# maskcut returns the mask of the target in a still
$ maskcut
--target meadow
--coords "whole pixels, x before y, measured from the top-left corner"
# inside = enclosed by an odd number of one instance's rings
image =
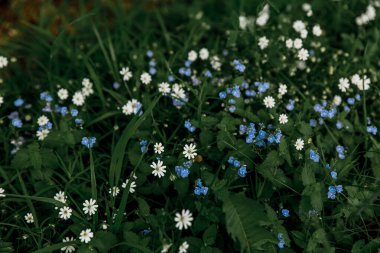
[[[0,252],[59,252],[206,253],[259,252],[380,253],[380,148],[378,128],[380,124],[380,19],[377,14],[380,9],[380,1],[298,0],[280,1],[276,0],[112,1],[82,1],[43,1],[32,20],[23,20],[25,13],[19,12],[18,21],[1,27],[0,54]]]

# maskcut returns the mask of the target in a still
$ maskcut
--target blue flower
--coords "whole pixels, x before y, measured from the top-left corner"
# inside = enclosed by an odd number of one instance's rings
[[[244,166],[240,167],[238,171],[238,175],[241,177],[245,177],[247,172],[245,164]]]
[[[78,124],[83,124],[83,120],[78,118],[76,120],[75,118],[75,123]]]
[[[289,217],[290,216],[289,211],[288,209],[282,209],[281,212],[284,217]]]
[[[193,132],[197,129],[193,126],[192,125],[189,120],[186,120],[184,126],[184,127],[188,129],[188,131]]]
[[[96,142],[96,137],[83,137],[81,143],[88,148],[92,148],[93,146]]]
[[[319,156],[314,150],[310,150],[310,159],[315,162],[319,162]]]
[[[19,98],[15,100],[14,103],[15,106],[18,107],[22,106],[24,104],[24,100],[21,98]]]
[[[314,119],[310,119],[309,125],[312,127],[316,127],[317,125],[317,121]]]
[[[227,95],[225,91],[221,91],[220,93],[219,91],[219,97],[220,99],[224,99],[228,96]]]
[[[113,83],[113,88],[116,90],[120,88],[121,84],[120,86],[120,83],[116,82]]]
[[[185,168],[181,166],[177,166],[176,165],[175,170],[178,176],[183,178],[187,178],[190,172],[188,168]]]
[[[336,128],[339,129],[343,128],[343,123],[342,122],[338,120],[336,124]]]
[[[23,126],[23,122],[18,118],[14,118],[13,120],[12,118],[12,125],[17,128],[21,128]]]
[[[230,156],[228,160],[228,163],[231,165],[233,165],[235,160],[237,160],[232,156]]]
[[[283,238],[283,234],[282,233],[278,233],[278,241],[279,239],[278,246],[280,248],[284,248],[285,244],[285,242]]]
[[[335,180],[337,180],[337,172],[333,171],[330,172],[331,177]]]
[[[194,190],[194,194],[198,196],[202,195],[206,196],[208,191],[208,187],[204,187],[202,184],[202,183],[201,179],[197,179],[196,184],[196,186]]]
[[[355,99],[353,98],[348,98],[347,101],[348,104],[353,105],[355,103]]]
[[[367,132],[373,134],[371,135],[376,135],[377,133],[377,127],[373,126],[367,126]]]
[[[147,57],[151,58],[153,55],[153,51],[149,50],[146,52]]]
[[[78,110],[76,109],[71,109],[71,112],[70,112],[72,116],[72,117],[76,117],[78,114]]]
[[[234,160],[233,165],[235,167],[240,167],[240,161],[236,160]]]
[[[339,153],[343,153],[344,151],[344,147],[340,145],[336,146],[336,151]]]

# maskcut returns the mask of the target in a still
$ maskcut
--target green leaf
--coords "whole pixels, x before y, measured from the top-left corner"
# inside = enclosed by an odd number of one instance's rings
[[[141,214],[141,215],[145,216],[149,216],[150,212],[150,208],[148,204],[145,200],[141,198],[137,198],[137,199],[139,210]]]
[[[209,226],[203,234],[203,237],[202,237],[205,244],[206,245],[213,245],[215,243],[217,231],[217,227],[214,223],[214,225]]]
[[[285,138],[283,136],[279,145],[280,156],[284,158],[290,166],[292,166],[291,155],[290,157],[289,147]]]
[[[108,252],[110,248],[111,248],[117,243],[117,239],[115,235],[110,232],[102,231],[100,231],[96,233],[94,237],[91,241],[91,245],[92,245],[97,248],[99,252],[104,252],[104,253]]]
[[[260,226],[261,223],[268,222],[264,209],[259,203],[240,194],[231,194],[223,199],[223,210],[225,214],[227,231],[235,241],[239,241],[241,248],[241,252],[253,252],[253,250],[261,247],[268,242],[273,241],[271,234]]]

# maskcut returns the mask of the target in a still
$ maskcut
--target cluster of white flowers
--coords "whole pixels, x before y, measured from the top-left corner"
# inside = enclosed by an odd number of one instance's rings
[[[211,59],[211,65],[214,70],[218,71],[222,70],[221,69],[222,64],[219,57],[215,55],[215,57],[214,55]]]
[[[0,96],[0,108],[1,106],[4,102],[4,100],[3,96]]]
[[[82,88],[81,90],[74,93],[72,100],[73,104],[77,106],[83,106],[85,102],[85,99],[90,95],[94,93],[93,87],[93,83],[87,78],[84,78],[82,81]]]
[[[303,11],[305,11],[307,16],[310,17],[314,14],[313,13],[311,5],[308,3],[303,3],[302,7]]]
[[[376,17],[376,10],[374,6],[370,4],[370,5],[367,6],[366,11],[359,16],[355,18],[356,23],[358,26],[362,26],[366,25],[371,21],[373,21]]]
[[[122,111],[125,115],[129,116],[128,115],[140,113],[141,115],[142,111],[140,110],[142,106],[142,105],[138,100],[134,99],[127,101],[127,103],[122,107]]]
[[[40,127],[36,134],[38,138],[38,140],[42,141],[43,140],[47,137],[50,132],[49,128],[45,127],[49,124],[49,120],[45,115],[38,117],[37,123],[39,126]]]
[[[359,74],[354,74],[351,78],[351,83],[356,86],[359,90],[368,90],[370,87],[371,82],[370,78],[365,75],[364,75],[362,79]],[[339,80],[338,87],[342,92],[346,93],[350,87],[350,80],[347,78],[340,78]]]
[[[305,39],[306,37],[307,39],[308,32],[306,28],[306,26],[304,22],[300,20],[298,20],[294,22],[292,27],[293,27],[294,30],[300,34],[301,38]]]

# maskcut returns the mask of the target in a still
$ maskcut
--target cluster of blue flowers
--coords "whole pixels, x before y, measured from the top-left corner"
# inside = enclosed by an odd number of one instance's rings
[[[340,159],[344,159],[345,158],[344,151],[345,151],[343,146],[339,145],[337,146],[336,147],[336,151],[338,152],[338,156]]]
[[[187,130],[188,129],[189,132],[194,132],[196,130],[196,126],[195,128],[191,123],[190,120],[186,120],[184,126]]]
[[[284,248],[285,244],[285,242],[283,238],[283,234],[282,233],[278,233],[278,237],[279,243],[278,241],[278,246],[280,249]]]
[[[240,125],[239,128],[239,133],[243,135],[247,134],[246,139],[246,143],[250,144],[255,143],[257,147],[264,147],[265,145],[265,139],[266,139],[268,143],[273,144],[271,143],[275,143],[279,144],[281,140],[282,134],[280,130],[278,130],[273,134],[269,134],[268,138],[267,136],[267,132],[262,129],[260,129],[257,134],[257,131],[254,123],[250,123],[249,125]],[[272,128],[272,126],[268,126],[268,128]]]
[[[189,170],[192,165],[192,162],[191,161],[188,161],[184,162],[182,166],[177,166],[175,167],[175,171],[179,177],[183,178],[187,178],[190,172]]]
[[[90,149],[90,148],[94,147],[93,146],[96,142],[96,137],[83,137],[81,143],[81,144]]]
[[[373,134],[371,135],[376,135],[377,133],[377,127],[372,125],[371,126],[367,126],[367,132]]]
[[[295,100],[291,99],[289,99],[287,106],[286,104],[286,109],[289,111],[293,111],[295,106]]]
[[[149,74],[151,75],[155,75],[157,73],[156,66],[156,61],[153,59],[151,59],[149,62]],[[152,58],[153,57],[153,51],[149,50],[148,50],[146,54],[148,58]]]
[[[332,119],[337,114],[337,110],[335,106],[333,106],[330,110],[326,109],[327,105],[327,101],[323,99],[322,104],[320,104],[318,103],[314,105],[314,111],[318,113],[319,113],[320,117],[323,118],[328,118]]]
[[[264,93],[269,89],[270,85],[268,82],[258,82],[257,80],[254,84],[254,87],[255,85],[258,89],[258,93],[260,94]]]
[[[241,165],[241,162],[234,157],[232,156],[230,156],[228,160],[228,163],[236,168],[240,168],[238,170],[238,176],[241,177],[245,177],[247,172],[247,170],[246,165]]]
[[[233,62],[233,63],[235,70],[236,70],[242,73],[244,72],[246,67],[244,67],[246,66],[239,61],[240,60],[235,59]]]
[[[314,162],[318,163],[320,158],[319,157],[318,153],[315,151],[311,149],[310,152],[310,159]]]
[[[191,77],[192,73],[191,67],[192,61],[188,60],[186,60],[184,64],[186,66],[179,68],[179,74],[183,76],[190,77]]]
[[[206,196],[208,191],[208,187],[203,186],[202,183],[201,179],[197,179],[196,184],[196,186],[194,190],[194,194],[197,196],[202,196],[200,195]]]
[[[141,140],[140,143],[140,149],[141,153],[143,153],[147,151],[147,149],[148,141],[146,140]]]
[[[229,98],[227,102],[229,104],[228,109],[231,113],[235,112],[236,108],[235,103],[236,105],[236,100],[233,98],[240,98],[241,94],[240,89],[238,85],[236,85],[232,88],[229,87],[225,90],[227,91],[223,91],[219,92],[219,98],[222,99],[226,99],[228,94],[232,96],[232,98]]]
[[[336,197],[336,193],[342,193],[343,191],[343,186],[341,185],[337,185],[335,186],[333,185],[328,187],[328,193],[327,195],[329,199],[335,199]]]

